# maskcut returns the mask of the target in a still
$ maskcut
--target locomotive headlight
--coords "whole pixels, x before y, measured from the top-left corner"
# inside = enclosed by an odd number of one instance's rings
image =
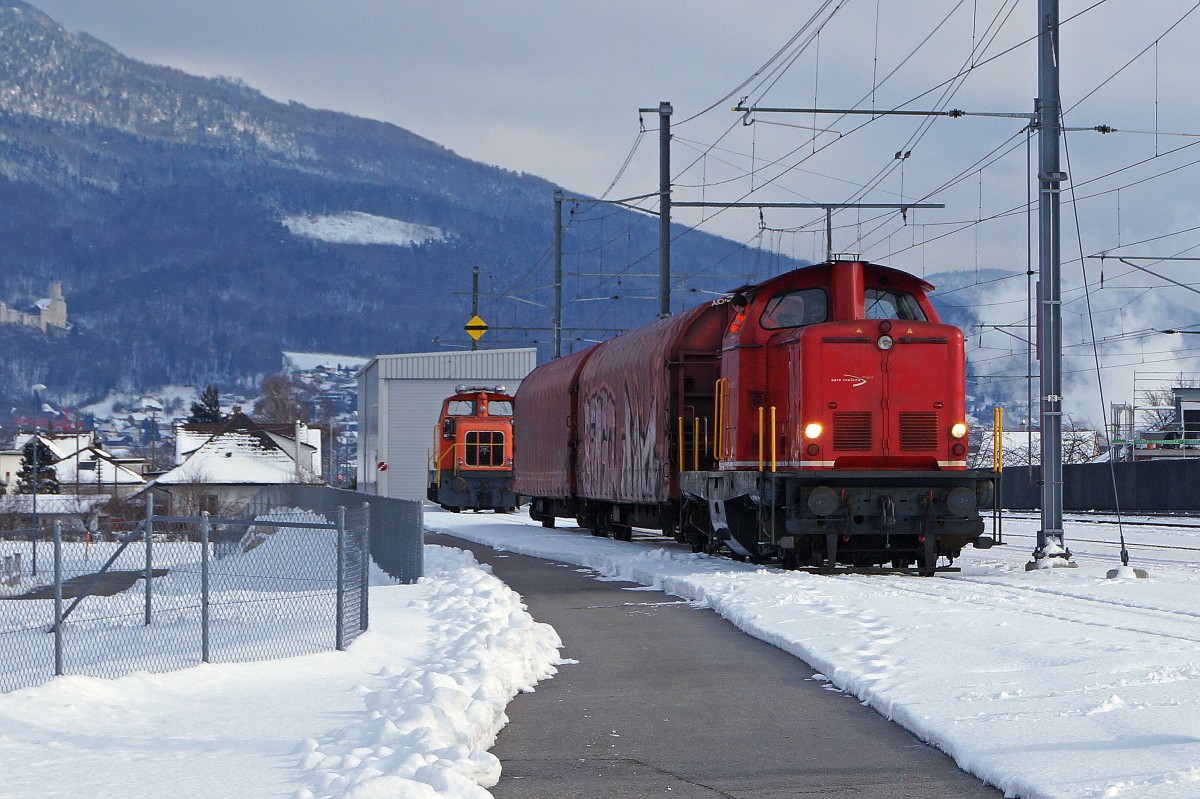
[[[967,434],[967,427],[965,423],[959,422],[952,425],[950,432],[953,438],[958,439],[964,438]]]
[[[820,437],[823,431],[822,424],[814,422],[815,423],[810,423],[805,427],[804,432],[805,437],[809,439],[816,439]]]
[[[877,345],[880,350],[886,351],[891,349],[894,343],[893,339],[888,335],[882,335],[877,341]]]

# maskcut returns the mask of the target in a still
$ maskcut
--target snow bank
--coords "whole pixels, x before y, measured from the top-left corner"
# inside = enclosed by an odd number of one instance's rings
[[[333,734],[303,742],[302,766],[310,772],[295,799],[338,797],[349,799],[384,799],[388,797],[455,797],[485,799],[501,774],[500,762],[489,751],[506,720],[505,706],[517,693],[531,691],[536,683],[557,673],[559,637],[550,626],[534,622],[516,593],[475,563],[473,556],[460,550],[430,547],[426,553],[425,597],[416,604],[431,616],[427,656],[399,671],[383,670],[381,685],[363,692],[367,713]]]

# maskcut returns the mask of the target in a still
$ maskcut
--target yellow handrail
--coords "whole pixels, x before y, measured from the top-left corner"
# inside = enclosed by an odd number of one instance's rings
[[[678,417],[678,433],[677,437],[678,453],[678,467],[681,472],[684,468],[684,442],[683,438],[684,432],[684,418],[682,415]]]
[[[1003,424],[1003,408],[997,406],[994,410],[993,451],[993,470],[998,473],[1003,471],[1003,446],[1002,442]]]
[[[715,454],[714,460],[719,463],[723,454],[720,443],[721,439],[722,403],[722,390],[723,378],[718,378],[714,384],[714,433],[713,437]]]
[[[771,439],[771,471],[776,472],[776,447],[777,443],[776,420],[776,406],[772,405],[770,409]]]
[[[699,436],[700,424],[698,416],[693,418],[693,471],[699,471],[699,445],[700,441]]]

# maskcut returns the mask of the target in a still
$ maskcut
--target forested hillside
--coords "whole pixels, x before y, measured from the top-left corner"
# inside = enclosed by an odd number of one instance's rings
[[[281,350],[338,352],[357,355],[435,349],[440,343],[465,345],[472,266],[481,267],[484,317],[493,327],[544,328],[549,322],[553,185],[545,180],[468,160],[394,125],[273,101],[235,80],[202,78],[134,61],[88,36],[72,34],[23,2],[5,0],[0,7],[0,301],[23,311],[44,295],[49,280],[62,280],[73,328],[57,337],[0,325],[0,397],[26,402],[30,383],[46,383],[61,402],[81,401],[112,388],[134,391],[159,384],[251,383],[278,368]],[[602,222],[583,225],[567,205],[567,274],[625,270],[621,280],[565,280],[566,325],[587,329],[566,334],[571,347],[655,317],[657,280],[630,276],[656,270],[657,220],[608,207]],[[676,306],[698,302],[709,290],[795,265],[727,240],[692,232],[677,238],[673,253],[676,270],[722,275],[676,285]],[[338,223],[350,211],[441,235],[380,243],[340,243],[292,231],[305,216]],[[549,341],[546,330],[489,332],[486,347]],[[598,294],[627,301],[569,303]]]

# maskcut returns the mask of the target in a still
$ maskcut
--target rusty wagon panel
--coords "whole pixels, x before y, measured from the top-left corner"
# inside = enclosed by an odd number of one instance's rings
[[[681,415],[682,395],[686,375],[694,366],[691,357],[702,352],[705,363],[711,364],[723,335],[728,305],[707,303],[600,344],[580,373],[578,394],[579,432],[577,496],[588,499],[618,503],[665,503],[678,495],[672,467],[677,419]],[[711,386],[702,391],[711,396]]]
[[[576,386],[580,371],[598,347],[590,348],[553,361],[533,370],[521,383],[514,402],[514,490],[520,495],[538,497],[569,497],[575,495],[574,451],[578,437],[576,421]]]

